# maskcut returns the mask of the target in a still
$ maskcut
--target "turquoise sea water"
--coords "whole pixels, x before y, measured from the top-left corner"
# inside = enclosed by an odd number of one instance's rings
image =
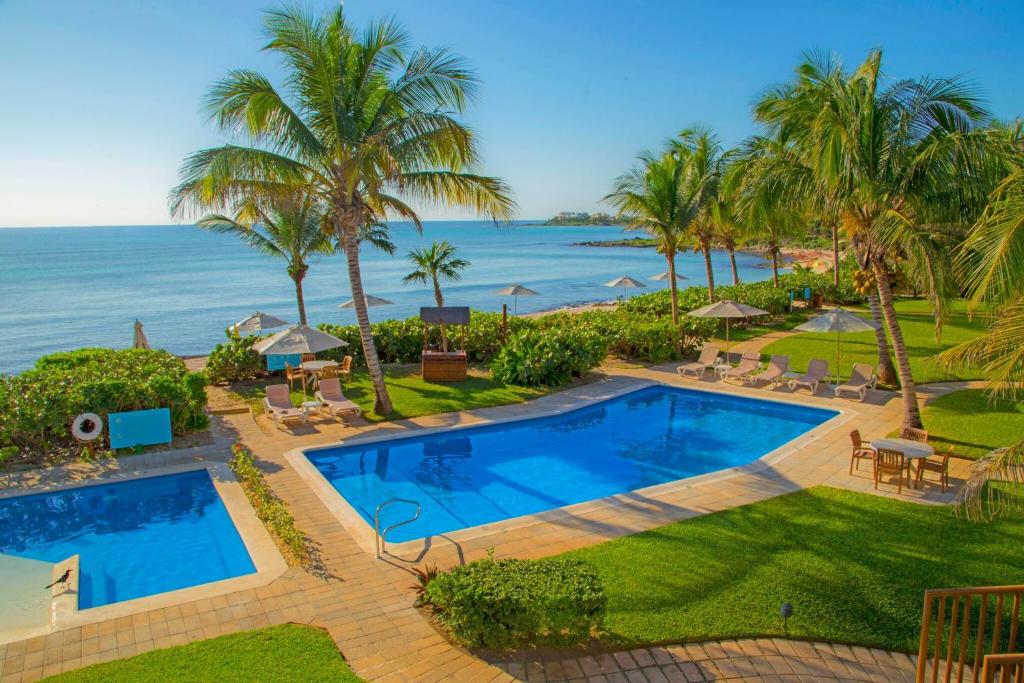
[[[294,290],[281,262],[253,251],[231,236],[206,233],[192,226],[0,229],[0,373],[24,370],[43,354],[86,346],[130,346],[134,319],[142,320],[152,345],[179,354],[203,354],[223,338],[224,328],[258,309],[296,322]],[[420,235],[408,224],[393,224],[392,232],[399,249],[393,257],[364,247],[362,258],[365,291],[395,301],[395,305],[370,309],[372,320],[416,315],[420,306],[434,304],[430,288],[403,284],[400,279],[412,269],[405,257],[407,250],[447,238],[472,264],[461,281],[442,284],[448,304],[494,311],[513,300],[495,295],[493,291],[516,281],[539,292],[540,296],[518,299],[519,313],[549,309],[568,304],[612,299],[624,292],[603,287],[603,283],[625,274],[649,283],[648,289],[626,291],[627,296],[667,286],[646,279],[666,269],[663,258],[652,249],[576,247],[572,243],[634,235],[613,227],[496,226],[484,221],[428,222]],[[349,298],[346,266],[341,256],[318,258],[312,265],[304,287],[308,315],[313,324],[322,322],[353,323],[354,313],[336,307]],[[706,284],[700,255],[686,253],[678,258],[678,270],[691,280],[682,284]],[[769,274],[758,256],[739,254],[742,279],[765,279]],[[716,280],[731,280],[726,253],[715,254]]]

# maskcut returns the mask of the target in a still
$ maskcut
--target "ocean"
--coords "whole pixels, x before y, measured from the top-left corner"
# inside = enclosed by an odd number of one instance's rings
[[[258,310],[297,322],[294,288],[282,261],[260,254],[229,235],[207,233],[193,226],[149,226],[0,229],[0,372],[11,373],[27,369],[43,354],[89,346],[130,347],[134,320],[139,318],[152,345],[181,355],[204,354],[224,338],[224,328]],[[434,304],[431,287],[402,283],[402,277],[413,269],[405,256],[408,251],[436,240],[450,240],[471,263],[460,281],[441,283],[447,304],[496,311],[513,300],[493,292],[515,282],[536,290],[539,296],[518,298],[519,314],[654,291],[668,285],[648,279],[665,269],[664,259],[652,249],[571,246],[576,242],[636,236],[616,227],[497,226],[485,221],[428,221],[420,235],[408,224],[392,224],[392,236],[399,249],[393,257],[364,246],[361,256],[365,292],[394,301],[394,305],[370,308],[371,321],[417,315],[420,306]],[[350,297],[344,256],[315,257],[303,287],[309,322],[354,323],[354,312],[337,308]],[[686,253],[677,258],[677,270],[689,279],[680,285],[705,284],[703,261],[698,254]],[[743,281],[766,279],[770,274],[760,256],[737,254]],[[646,289],[612,290],[603,283],[625,274],[647,283]],[[727,254],[715,253],[716,282],[731,282]]]

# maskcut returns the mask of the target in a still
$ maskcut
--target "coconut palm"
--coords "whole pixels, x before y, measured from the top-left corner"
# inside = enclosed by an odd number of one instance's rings
[[[875,278],[882,317],[890,337],[902,391],[905,426],[920,426],[920,414],[907,350],[896,314],[890,280],[898,259],[904,274],[931,299],[939,332],[953,284],[939,235],[947,226],[970,224],[976,180],[968,170],[975,157],[976,131],[985,113],[972,89],[955,79],[924,79],[899,81],[884,89],[881,85],[882,52],[874,50],[852,74],[845,74],[839,67],[822,70],[810,59],[797,70],[812,76],[801,86],[813,94],[802,98],[792,90],[767,95],[755,111],[773,134],[786,136],[811,179],[804,186],[824,190],[824,202],[840,216],[845,232],[858,247]]]
[[[239,142],[191,153],[180,170],[180,184],[172,190],[170,204],[173,215],[216,209],[248,194],[292,194],[297,188],[320,197],[328,206],[327,224],[344,249],[363,351],[376,394],[375,411],[383,416],[393,411],[370,330],[361,275],[358,244],[362,229],[391,217],[409,220],[419,229],[423,226],[412,203],[465,207],[498,220],[511,218],[515,205],[503,181],[471,172],[479,162],[476,136],[458,119],[477,89],[477,80],[461,59],[442,48],[411,48],[407,33],[393,20],[372,23],[359,33],[348,23],[340,7],[318,17],[292,7],[266,12],[264,24],[270,40],[264,49],[283,59],[284,81],[279,88],[266,76],[253,70],[233,70],[210,90],[205,104],[221,131]]]
[[[208,215],[197,222],[198,227],[212,232],[236,235],[249,246],[267,255],[285,260],[288,274],[294,284],[300,324],[307,324],[303,290],[303,281],[309,269],[308,259],[315,254],[329,254],[333,252],[333,241],[330,235],[321,230],[327,207],[315,197],[271,197],[268,203],[250,198],[239,203],[233,216],[218,214]]]
[[[416,249],[408,252],[407,257],[417,268],[405,276],[402,282],[409,282],[432,283],[435,300],[438,307],[444,306],[444,299],[440,286],[440,279],[461,280],[461,271],[470,266],[470,261],[456,257],[457,250],[449,241],[435,242],[428,248]],[[444,325],[441,324],[442,351],[448,351],[448,342]]]

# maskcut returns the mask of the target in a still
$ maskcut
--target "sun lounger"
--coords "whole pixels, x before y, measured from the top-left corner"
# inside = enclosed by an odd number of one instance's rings
[[[681,377],[688,373],[693,373],[696,378],[700,379],[707,369],[717,366],[719,355],[719,351],[718,347],[712,346],[704,346],[697,361],[684,364],[677,367],[677,372]]]
[[[795,391],[801,387],[809,389],[812,394],[816,393],[819,383],[828,375],[828,362],[821,359],[812,359],[809,363],[807,372],[801,376],[791,379],[789,383],[790,388]]]
[[[347,414],[361,415],[361,409],[358,405],[343,395],[339,378],[331,378],[321,380],[315,397],[321,402],[322,410],[335,417]]]
[[[760,355],[756,352],[746,352],[742,354],[740,362],[737,366],[724,370],[721,374],[722,380],[727,380],[731,378],[738,378],[745,381],[747,376],[757,371],[760,366]]]
[[[859,395],[861,402],[865,400],[867,390],[875,388],[876,379],[874,366],[862,363],[855,363],[852,372],[849,382],[835,387],[835,396],[839,397],[842,392],[855,393]]]
[[[289,384],[279,384],[267,386],[264,403],[268,416],[281,428],[297,422],[308,422],[308,416],[304,410],[295,406],[291,401]]]
[[[789,361],[788,356],[773,355],[767,368],[763,371],[759,373],[745,376],[744,381],[755,385],[761,382],[770,382],[773,387],[788,380],[786,376]]]

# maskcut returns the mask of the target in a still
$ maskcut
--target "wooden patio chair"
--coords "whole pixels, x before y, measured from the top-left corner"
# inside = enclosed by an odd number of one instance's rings
[[[288,383],[289,390],[291,389],[294,381],[298,380],[304,392],[307,375],[307,372],[300,367],[293,367],[289,364],[285,363],[285,377]]]
[[[944,493],[949,485],[949,461],[953,450],[951,446],[944,454],[934,459],[931,457],[917,460],[916,469],[916,485],[919,487],[923,479],[924,472],[934,472],[939,474],[939,482],[942,490]]]
[[[927,430],[909,427],[904,427],[901,433],[901,438],[923,443],[927,443],[929,438],[929,434]]]
[[[866,459],[874,463],[877,453],[873,447],[863,442],[859,430],[850,431],[850,436],[852,444],[852,449],[850,465],[850,475],[852,475],[855,468],[859,470],[859,465],[860,461]]]
[[[306,354],[301,354],[300,358],[300,362],[304,363],[308,361],[313,361],[317,360],[316,355],[312,353],[304,353]]]
[[[350,379],[353,361],[353,358],[350,354],[343,357],[340,367],[338,369],[340,379]]]
[[[879,482],[883,474],[892,474],[897,476],[898,493],[902,492],[903,479],[906,472],[906,459],[902,452],[890,449],[880,448],[877,452],[875,459],[874,474],[874,489],[878,489]],[[907,476],[909,486],[909,473]]]
[[[319,380],[330,379],[336,379],[340,377],[341,371],[341,365],[336,366],[328,366],[322,369],[319,374]]]

